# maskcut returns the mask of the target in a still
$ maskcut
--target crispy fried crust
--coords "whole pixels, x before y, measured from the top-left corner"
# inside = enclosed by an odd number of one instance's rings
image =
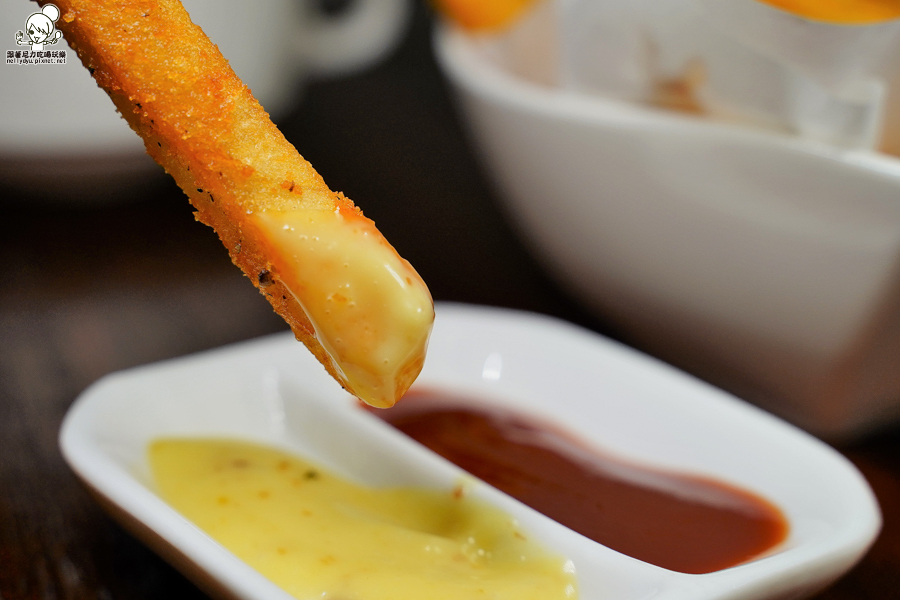
[[[316,171],[282,135],[209,38],[191,20],[179,0],[51,0],[62,10],[58,24],[69,44],[100,85],[110,96],[121,114],[145,142],[148,153],[172,175],[196,209],[196,219],[214,228],[234,261],[269,300],[277,313],[287,321],[294,333],[344,387],[348,386],[316,338],[311,322],[295,298],[282,283],[263,252],[263,236],[246,216],[261,209],[276,210],[355,208],[350,200],[330,190]]]

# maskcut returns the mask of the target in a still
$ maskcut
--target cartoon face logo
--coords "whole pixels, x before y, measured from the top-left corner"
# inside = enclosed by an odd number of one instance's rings
[[[54,4],[48,4],[43,7],[41,12],[32,14],[26,21],[26,32],[16,31],[16,44],[21,45],[31,45],[33,51],[42,51],[44,45],[56,44],[62,36],[61,32],[56,30],[55,23],[59,18],[61,12]]]

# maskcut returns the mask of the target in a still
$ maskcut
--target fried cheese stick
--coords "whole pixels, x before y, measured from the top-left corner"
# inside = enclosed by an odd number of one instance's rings
[[[149,154],[172,176],[189,197],[198,220],[214,228],[233,259],[334,378],[348,390],[373,406],[390,407],[406,391],[421,370],[434,313],[432,299],[422,279],[349,199],[329,189],[321,177],[283,136],[210,39],[193,23],[179,0],[52,0],[62,11],[58,24],[68,42],[132,128],[143,138]]]

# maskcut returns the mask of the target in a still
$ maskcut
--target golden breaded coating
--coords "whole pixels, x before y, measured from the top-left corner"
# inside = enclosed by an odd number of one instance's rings
[[[196,209],[196,219],[213,227],[228,250],[232,259],[264,294],[293,331],[338,381],[352,392],[372,402],[346,372],[339,357],[330,355],[302,303],[304,290],[298,282],[291,291],[285,282],[300,281],[286,273],[293,250],[272,240],[270,232],[257,221],[260,214],[327,213],[358,217],[371,224],[347,197],[330,190],[321,177],[283,136],[219,51],[190,17],[178,0],[52,0],[62,11],[58,24],[68,42],[134,130],[144,139],[148,153],[172,175]],[[415,378],[421,368],[428,331],[424,332],[420,353],[398,366],[391,392],[397,399]],[[393,405],[389,398],[375,399],[374,404]]]

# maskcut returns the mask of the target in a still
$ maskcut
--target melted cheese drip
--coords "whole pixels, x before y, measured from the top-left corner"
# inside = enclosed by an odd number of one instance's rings
[[[342,375],[351,391],[369,404],[380,407],[391,407],[412,382],[421,367],[434,316],[433,301],[425,284],[408,262],[402,259],[376,228],[372,221],[348,209],[334,210],[303,210],[288,212],[269,211],[255,214],[255,219],[276,248],[270,255],[276,275],[295,297],[313,323],[318,341],[329,354],[337,371]]]
[[[528,539],[513,519],[496,509],[452,493],[408,488],[376,489],[359,486],[335,476],[310,463],[270,448],[235,441],[170,439],[153,442],[148,454],[159,492],[168,503],[244,561],[297,598],[364,598],[368,600],[411,600],[481,598],[500,600],[559,600],[575,598],[575,579],[570,561],[550,555]]]
[[[800,16],[814,20],[839,24],[871,24],[900,18],[900,0],[759,0],[762,2]]]

